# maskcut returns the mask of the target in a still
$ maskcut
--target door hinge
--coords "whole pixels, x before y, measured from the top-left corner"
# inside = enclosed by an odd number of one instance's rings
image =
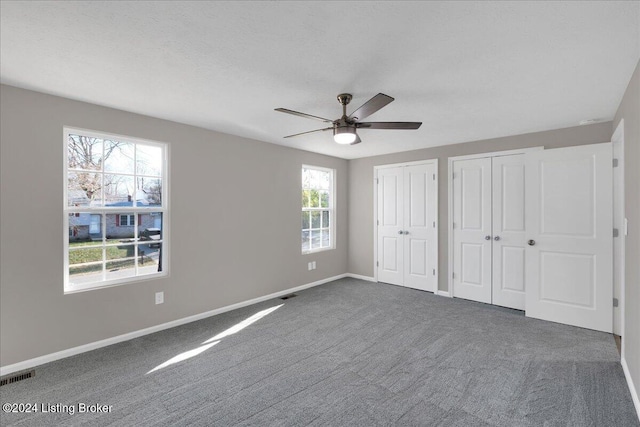
[[[433,228],[437,227],[436,226],[436,222],[434,220],[433,222]]]
[[[377,220],[377,225],[379,225],[379,220]]]
[[[613,236],[614,238],[619,237],[619,230],[616,228],[614,228],[613,231]]]
[[[455,277],[455,273],[452,273],[452,279],[456,278]]]
[[[376,184],[379,184],[379,178],[376,178]]]
[[[436,180],[436,177],[435,172],[432,176],[434,181]]]
[[[455,222],[452,222],[452,229],[455,229],[456,227],[456,226]]]
[[[432,273],[435,277],[436,273],[436,270],[434,269],[433,268]]]
[[[613,298],[613,307],[618,307],[619,305],[619,303],[618,298]]]
[[[618,159],[614,158],[612,159],[613,161],[613,167],[615,167],[613,168],[618,167],[619,161],[618,163]]]
[[[378,268],[379,264],[379,261],[376,261],[376,265]]]
[[[456,179],[455,178],[456,175],[454,171],[452,174],[452,179]]]

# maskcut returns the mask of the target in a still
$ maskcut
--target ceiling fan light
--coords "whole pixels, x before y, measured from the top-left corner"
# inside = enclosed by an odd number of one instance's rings
[[[353,143],[356,139],[355,128],[346,126],[342,127],[338,127],[334,129],[334,141],[339,144],[343,144],[345,145]]]

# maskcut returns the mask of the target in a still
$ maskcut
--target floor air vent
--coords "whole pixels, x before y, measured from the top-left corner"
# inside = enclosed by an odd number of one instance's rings
[[[291,294],[281,297],[282,300],[286,300],[297,296],[296,294]]]
[[[23,372],[7,376],[0,379],[0,386],[8,385],[9,384],[30,378],[35,376],[35,370],[31,370],[29,371]]]

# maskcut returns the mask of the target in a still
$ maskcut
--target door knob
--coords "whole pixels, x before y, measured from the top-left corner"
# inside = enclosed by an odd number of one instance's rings
[[[495,236],[494,239],[495,241],[499,241],[501,239],[500,236]]]
[[[490,235],[486,235],[488,236],[485,236],[485,240],[491,240],[491,236]]]
[[[531,240],[533,239],[527,241],[528,245],[533,246],[535,245],[535,240]]]
[[[410,233],[408,231],[404,231],[404,234],[407,235]]]
[[[402,235],[403,233],[403,231],[401,230],[397,232],[399,233],[397,234]]]

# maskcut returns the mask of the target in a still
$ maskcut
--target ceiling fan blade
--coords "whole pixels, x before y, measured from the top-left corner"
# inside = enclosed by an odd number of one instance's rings
[[[366,102],[349,116],[350,119],[355,120],[361,120],[367,117],[387,105],[395,99],[385,94],[379,93]]]
[[[310,131],[300,133],[286,136],[283,138],[289,138],[302,135],[308,134],[316,132],[320,132],[329,130],[333,130],[333,127],[329,127],[329,128],[318,129]]]
[[[360,122],[355,124],[357,128],[370,129],[401,129],[412,130],[417,129],[421,126],[422,122]]]
[[[349,145],[354,145],[358,144],[362,142],[359,136],[356,133],[356,140]]]
[[[321,117],[315,116],[300,112],[283,108],[276,108],[275,111],[277,111],[294,115],[321,121],[329,123],[333,123],[333,120],[326,119]]]

